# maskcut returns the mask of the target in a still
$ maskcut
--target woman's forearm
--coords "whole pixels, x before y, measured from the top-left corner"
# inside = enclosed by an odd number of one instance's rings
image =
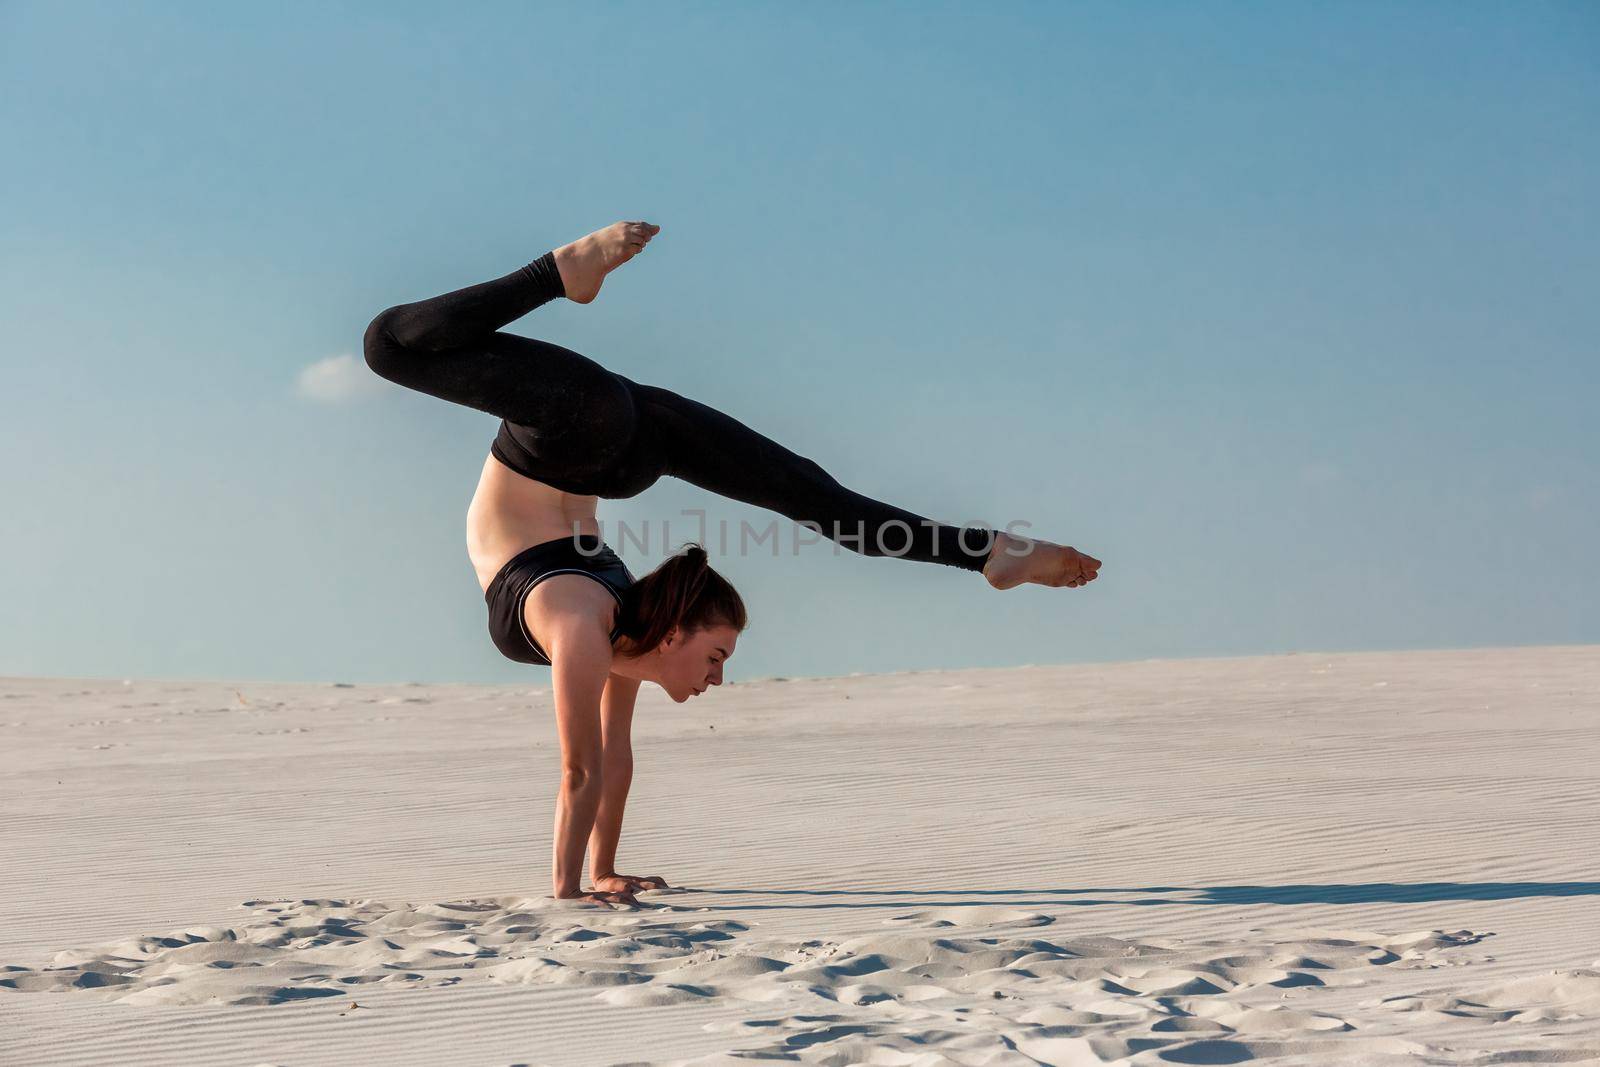
[[[605,764],[600,799],[589,841],[589,870],[591,879],[598,878],[615,872],[615,861],[633,769],[631,759],[624,761],[610,761]]]
[[[557,897],[575,896],[579,894],[585,845],[592,830],[601,801],[604,784],[604,774],[596,774],[580,781],[564,780],[558,794],[555,813],[552,880],[553,894]]]

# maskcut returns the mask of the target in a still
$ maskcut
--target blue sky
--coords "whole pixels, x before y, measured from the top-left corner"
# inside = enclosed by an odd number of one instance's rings
[[[1600,9],[1591,4],[580,4],[69,5],[0,4],[0,120],[10,152],[0,175],[0,313],[5,321],[0,673],[373,681],[549,681],[494,652],[464,546],[464,513],[497,421],[349,374],[376,311],[496,276],[610,220],[645,217],[665,228],[647,254],[611,278],[596,304],[550,306],[508,328],[576,348],[625,375],[709,402],[820,462],[849,486],[939,519],[1018,520],[1105,561],[1089,589],[992,591],[975,574],[819,547],[716,559],[752,612],[730,678],[1275,652],[1600,642],[1599,522]],[[696,530],[685,509],[761,524],[770,517],[666,479],[637,499],[602,503],[601,519],[654,525],[649,552],[622,549],[637,574]]]

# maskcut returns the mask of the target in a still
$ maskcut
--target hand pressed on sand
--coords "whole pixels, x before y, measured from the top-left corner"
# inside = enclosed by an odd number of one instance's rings
[[[668,883],[659,876],[633,876],[614,872],[598,876],[594,880],[594,889],[598,891],[630,894],[641,891],[669,888]]]

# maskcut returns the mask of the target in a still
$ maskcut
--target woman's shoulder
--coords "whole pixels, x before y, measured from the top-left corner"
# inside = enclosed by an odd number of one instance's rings
[[[597,637],[599,645],[608,652],[620,605],[616,595],[609,586],[584,573],[551,574],[530,590],[523,604],[524,621],[529,633],[549,655],[559,646],[571,647],[575,641]]]

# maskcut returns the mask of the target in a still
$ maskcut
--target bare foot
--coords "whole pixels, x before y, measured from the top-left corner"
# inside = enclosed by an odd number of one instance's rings
[[[1055,587],[1081,587],[1096,578],[1102,562],[1071,547],[1057,545],[1051,542],[1017,537],[997,531],[990,555],[983,569],[984,578],[996,589],[1008,589],[1023,584],[1032,583]]]
[[[641,221],[615,223],[555,250],[554,257],[568,299],[581,304],[590,303],[596,298],[606,275],[632,258],[660,231],[660,227]]]

